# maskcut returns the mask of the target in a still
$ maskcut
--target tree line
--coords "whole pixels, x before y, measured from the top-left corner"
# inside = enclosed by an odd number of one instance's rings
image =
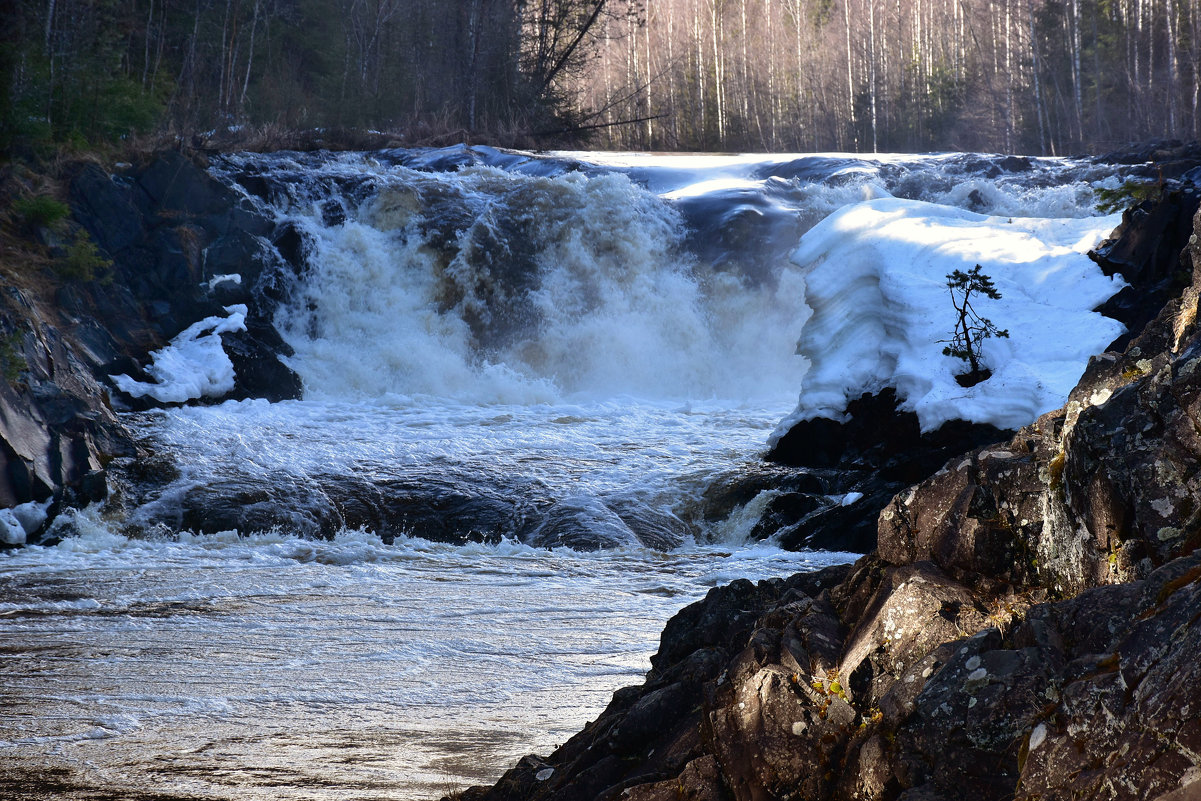
[[[612,147],[661,149],[902,151],[948,149],[1054,154],[1104,149],[1140,139],[1201,138],[1201,3],[1196,0],[657,0],[612,21],[598,65],[583,88],[586,106],[604,110],[606,120],[635,119],[641,123],[604,129],[605,144]]]
[[[154,130],[186,133],[237,125],[273,123],[292,128],[423,128],[472,136],[518,131],[534,143],[565,136],[603,147],[674,150],[865,151],[953,149],[1055,154],[1095,150],[1145,138],[1201,138],[1201,2],[1194,0],[371,0],[0,0],[0,149],[23,143],[97,142]]]
[[[375,128],[422,125],[432,131],[489,132],[573,128],[579,110],[565,91],[596,51],[597,37],[618,4],[610,0],[161,0],[4,0],[0,22],[0,147],[22,142],[100,141],[157,128],[189,133],[216,127],[268,123],[297,128]]]

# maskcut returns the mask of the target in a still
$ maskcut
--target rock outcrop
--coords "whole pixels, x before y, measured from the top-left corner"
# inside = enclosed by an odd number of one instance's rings
[[[238,384],[229,398],[263,397],[271,401],[299,397],[300,381],[277,357],[291,352],[271,323],[271,314],[290,272],[272,242],[284,234],[240,196],[178,152],[168,152],[123,175],[113,176],[93,164],[82,168],[71,181],[72,215],[114,263],[114,279],[109,285],[68,287],[62,300],[65,309],[94,324],[87,327],[86,344],[104,361],[96,368],[105,375],[124,373],[143,378],[140,367],[149,351],[161,346],[197,320],[220,314],[231,304],[247,305],[245,331],[222,334],[224,346],[234,366]],[[148,403],[143,399],[126,397],[123,401],[135,407]]]
[[[990,425],[951,420],[933,431],[921,432],[916,414],[900,410],[895,390],[887,388],[877,394],[866,394],[848,404],[846,423],[819,417],[798,422],[778,439],[766,456],[767,461],[822,478],[820,491],[806,489],[813,481],[787,475],[773,487],[777,491],[764,514],[760,530],[769,531],[787,548],[813,547],[864,552],[876,546],[876,517],[895,494],[931,475],[952,457],[1013,435]],[[1190,265],[1181,263],[1181,249],[1191,234],[1194,216],[1201,205],[1201,168],[1194,177],[1160,181],[1154,199],[1143,200],[1125,211],[1121,225],[1089,255],[1107,275],[1120,275],[1128,285],[1097,310],[1127,326],[1127,332],[1109,346],[1120,353],[1139,334],[1172,297],[1179,295],[1190,279]],[[1174,175],[1183,171],[1177,162],[1195,156],[1194,150],[1180,148],[1162,153],[1174,154]]]
[[[170,152],[115,176],[92,163],[76,167],[70,180],[71,219],[33,232],[44,242],[52,265],[81,230],[97,248],[94,267],[102,270],[91,276],[54,275],[51,268],[38,277],[39,263],[12,266],[24,277],[6,282],[0,302],[0,425],[0,510],[23,509],[21,531],[6,510],[0,545],[35,541],[61,504],[83,504],[106,496],[105,468],[114,457],[134,455],[136,445],[113,411],[113,398],[126,408],[147,408],[146,399],[122,397],[108,376],[126,373],[145,380],[142,367],[151,351],[161,347],[187,326],[232,304],[247,304],[246,330],[221,335],[238,380],[231,397],[289,398],[300,396],[300,381],[277,357],[288,350],[269,318],[286,272],[270,241],[274,226],[181,153]],[[238,275],[240,280],[213,281],[221,275]]]
[[[877,519],[878,549],[851,566],[754,585],[742,581],[716,590],[669,621],[645,685],[619,690],[605,713],[552,755],[526,758],[491,788],[472,788],[463,796],[474,801],[672,800],[895,799],[926,801],[1081,798],[1180,801],[1201,797],[1201,488],[1201,330],[1196,321],[1201,290],[1201,213],[1184,255],[1192,281],[1123,351],[1096,356],[1064,408],[1047,414],[1003,443],[975,448],[893,498]]]
[[[0,301],[0,339],[5,372],[0,389],[0,508],[99,500],[105,493],[101,472],[113,456],[132,453],[134,447],[108,403],[106,393],[75,344],[46,319],[53,319],[28,292],[10,286]],[[4,539],[5,544],[20,544],[35,535],[49,515],[38,515],[38,519]],[[54,509],[48,507],[41,512],[53,513]]]

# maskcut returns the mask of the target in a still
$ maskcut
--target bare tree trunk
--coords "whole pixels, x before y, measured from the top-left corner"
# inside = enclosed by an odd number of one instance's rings
[[[53,124],[52,116],[56,67],[55,49],[53,45],[53,36],[56,0],[47,0],[47,7],[44,37],[44,50],[48,65],[49,77],[45,101],[45,117],[48,124]]]
[[[657,76],[653,61],[652,49],[650,43],[652,6],[647,5],[647,18],[644,30],[645,61],[646,77],[645,81],[646,91],[645,137],[648,146],[653,146],[654,138],[654,119],[655,109],[653,93],[657,83]]]
[[[1071,0],[1071,16],[1070,20],[1072,51],[1072,71],[1077,137],[1079,141],[1084,141],[1082,86],[1080,62],[1081,46],[1079,0]]]
[[[1168,134],[1175,137],[1177,130],[1177,78],[1179,71],[1178,66],[1176,41],[1177,35],[1174,4],[1172,0],[1166,0],[1166,13],[1168,77],[1167,85],[1168,99]]]
[[[144,37],[143,58],[143,66],[141,83],[144,91],[147,87],[150,70],[150,49],[151,33],[153,28],[154,6],[154,0],[149,0],[148,7],[148,13]]]
[[[1155,47],[1154,0],[1144,0],[1144,6],[1147,17],[1146,24],[1147,58],[1145,74],[1146,88],[1143,96],[1146,107],[1150,107],[1155,96],[1154,88],[1154,77],[1155,63],[1154,59]],[[1147,122],[1147,130],[1154,125],[1148,117]]]
[[[604,95],[605,122],[613,122],[613,114],[612,110],[613,98],[610,51],[607,47],[603,53]],[[605,130],[609,145],[613,146],[615,133],[614,126],[607,126]]]
[[[846,53],[846,63],[848,98],[848,111],[852,134],[852,145],[854,150],[858,150],[854,101],[854,89],[852,67],[851,33],[849,7],[850,0],[843,0]]]
[[[774,150],[778,147],[776,128],[778,117],[779,92],[777,87],[776,72],[776,54],[775,31],[776,27],[771,0],[765,0],[765,14],[768,37],[768,98],[769,102],[768,139],[767,149]]]
[[[875,0],[867,0],[869,21],[869,88],[872,141],[872,153],[878,153],[877,112],[876,37],[875,10]]]
[[[232,0],[226,0],[225,11],[222,28],[220,72],[218,86],[218,111],[225,112],[225,103],[227,70],[229,66],[228,55],[228,34],[232,4]]]
[[[716,119],[718,131],[718,142],[720,147],[724,149],[726,141],[724,98],[724,73],[722,57],[723,52],[720,46],[720,38],[721,30],[719,25],[720,15],[719,0],[710,0],[711,24],[711,32],[715,71]]]
[[[1190,5],[1191,27],[1190,43],[1192,59],[1192,137],[1201,137],[1201,10],[1196,2]]]
[[[1041,70],[1038,55],[1038,43],[1035,35],[1034,0],[1028,0],[1028,8],[1031,50],[1033,61],[1033,80],[1036,110],[1038,124],[1039,146],[1045,156],[1047,150],[1047,144],[1043,95],[1041,89],[1040,74]]]
[[[468,36],[470,51],[469,56],[468,79],[468,129],[474,132],[477,128],[477,108],[479,68],[478,61],[481,33],[483,6],[483,0],[472,0],[468,23],[469,27]]]
[[[677,147],[679,142],[678,115],[675,84],[676,68],[674,53],[675,23],[674,15],[676,4],[669,1],[667,8],[667,53],[668,69],[667,74],[668,112],[672,147]]]
[[[701,32],[699,2],[693,2],[693,22],[696,64],[697,86],[697,106],[700,111],[700,138],[703,139],[706,130],[707,110],[705,95],[705,71],[702,30]]]
[[[254,58],[254,51],[255,39],[261,4],[261,0],[255,0],[248,52],[246,70],[239,102],[239,110],[244,112],[246,100]]]
[[[1016,126],[1014,103],[1014,74],[1012,38],[1011,0],[1005,0],[1004,37],[1004,63],[1006,87],[1006,116],[1004,136],[1005,149],[1008,154],[1014,152],[1014,137]]]

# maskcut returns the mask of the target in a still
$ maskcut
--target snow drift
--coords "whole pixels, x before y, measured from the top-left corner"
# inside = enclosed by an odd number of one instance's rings
[[[1085,255],[1119,223],[1120,216],[1055,219],[986,216],[942,205],[895,198],[880,198],[845,207],[822,221],[804,236],[791,259],[805,269],[805,301],[813,312],[801,331],[797,352],[810,362],[796,410],[772,434],[771,445],[798,421],[820,417],[843,420],[848,400],[893,386],[904,409],[916,413],[923,432],[954,418],[1014,429],[1063,404],[1089,359],[1124,331],[1122,324],[1091,311],[1124,286],[1120,279],[1106,277]],[[982,356],[993,377],[968,389],[960,386],[954,376],[967,371],[964,362],[941,353],[957,320],[945,279],[954,269],[968,270],[978,263],[993,278],[1002,298],[975,302],[978,313],[1010,332],[1010,339],[986,339]]]

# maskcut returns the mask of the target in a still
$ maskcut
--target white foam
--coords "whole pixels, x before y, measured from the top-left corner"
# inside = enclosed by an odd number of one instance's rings
[[[244,303],[225,307],[226,317],[212,316],[193,324],[179,334],[165,347],[151,353],[152,363],[145,369],[156,383],[142,382],[125,375],[116,375],[111,377],[118,388],[132,397],[149,396],[163,403],[181,403],[204,397],[220,397],[234,389],[235,375],[233,365],[223,348],[220,335],[229,332],[245,331],[245,318],[248,311]]]
[[[1063,403],[1090,358],[1123,331],[1121,324],[1091,311],[1125,284],[1106,277],[1084,254],[1114,228],[1121,217],[1062,219],[988,217],[944,206],[890,198],[850,206],[834,214],[806,234],[792,259],[807,266],[806,302],[814,312],[802,331],[797,350],[810,360],[796,411],[777,428],[773,441],[797,421],[819,417],[843,419],[847,402],[863,393],[895,387],[905,409],[916,412],[923,431],[954,418],[1015,429]],[[982,358],[994,376],[971,388],[960,387],[953,376],[966,370],[962,362],[941,352],[957,320],[946,288],[946,275],[954,270],[969,270],[977,263],[992,277],[1003,299],[976,301],[977,312],[1011,334],[1009,339],[986,339]]]
[[[294,303],[276,317],[297,354],[288,362],[303,378],[307,399],[374,398],[387,394],[428,395],[470,402],[531,404],[575,396],[595,398],[631,395],[645,398],[782,397],[800,376],[790,349],[804,311],[792,290],[798,271],[787,262],[772,267],[773,280],[750,289],[736,276],[699,276],[684,249],[680,215],[668,204],[618,173],[590,177],[578,172],[548,177],[517,175],[489,167],[471,167],[452,174],[429,174],[396,169],[380,174],[381,190],[342,225],[328,227],[303,203],[286,217],[313,236],[312,270]],[[453,242],[447,243],[438,215],[463,214]],[[453,212],[436,205],[452,198]]]

